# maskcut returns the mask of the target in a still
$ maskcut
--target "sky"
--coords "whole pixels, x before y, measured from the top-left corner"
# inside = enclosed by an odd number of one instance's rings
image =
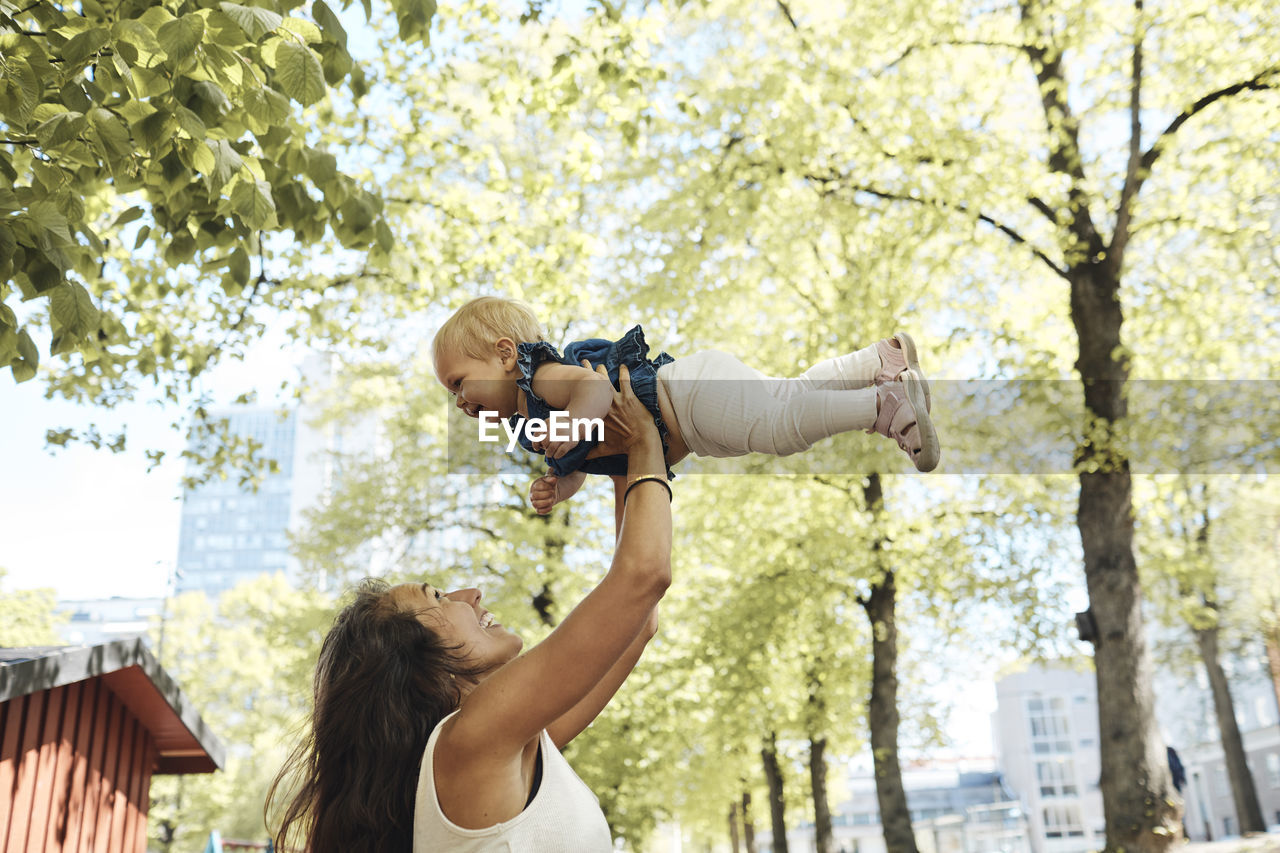
[[[183,432],[170,426],[175,421],[185,424],[186,409],[153,401],[125,404],[114,410],[96,410],[62,401],[45,399],[42,377],[17,385],[8,370],[0,372],[0,447],[5,451],[0,480],[0,567],[8,572],[0,582],[0,595],[17,589],[52,588],[59,599],[119,596],[134,597],[162,596],[177,556],[180,514]],[[203,389],[223,404],[249,388],[257,388],[264,403],[283,379],[295,376],[298,358],[276,341],[263,340],[242,361],[230,361],[215,367],[203,381]],[[121,425],[127,428],[127,450],[117,454],[80,445],[46,449],[45,432],[51,428],[84,428],[95,422],[102,433],[115,435]],[[145,449],[166,450],[165,461],[148,473]]]

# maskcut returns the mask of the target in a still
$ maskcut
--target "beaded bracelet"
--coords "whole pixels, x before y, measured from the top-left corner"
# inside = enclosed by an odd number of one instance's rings
[[[665,478],[659,475],[642,475],[629,482],[623,496],[623,503],[625,504],[631,490],[636,486],[647,481],[653,481],[663,486],[668,493],[669,501],[673,499],[672,491]]]

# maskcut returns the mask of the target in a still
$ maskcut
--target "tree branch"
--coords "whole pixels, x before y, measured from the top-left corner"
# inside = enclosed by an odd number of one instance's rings
[[[1041,250],[1015,230],[992,217],[979,211],[975,212],[963,203],[954,203],[939,199],[922,198],[884,191],[869,186],[847,185],[854,192],[862,192],[889,201],[906,201],[973,216],[1009,237],[1014,243],[1024,245],[1056,274],[1064,278],[1068,275],[1066,269],[1058,265]],[[838,183],[838,179],[813,175],[805,175],[808,181],[825,184]],[[824,186],[823,193],[832,193],[836,191]]]
[[[785,0],[776,0],[777,5],[793,29],[794,30],[798,31],[799,27]]]
[[[1134,0],[1135,18],[1135,29],[1131,70],[1130,113],[1130,132],[1129,155],[1125,179],[1118,206],[1115,228],[1107,255],[1109,263],[1118,276],[1121,267],[1125,248],[1128,240],[1133,199],[1141,182],[1139,177],[1141,162],[1141,124],[1140,107],[1141,103],[1143,21],[1143,0]]]
[[[1055,225],[1059,224],[1057,213],[1051,206],[1038,197],[1034,196],[1030,196],[1026,199],[1036,210],[1044,215],[1049,221]]]
[[[1165,150],[1168,143],[1180,128],[1193,117],[1217,101],[1245,91],[1260,91],[1275,88],[1275,84],[1265,79],[1280,73],[1280,65],[1275,65],[1260,72],[1250,79],[1210,92],[1182,110],[1160,134],[1141,158],[1136,167],[1130,164],[1132,180],[1127,176],[1118,211],[1116,231],[1108,255],[1112,256],[1112,262],[1118,264],[1131,232],[1130,223],[1132,201],[1150,174],[1152,167]],[[1137,144],[1136,139],[1131,141],[1131,154]],[[1135,46],[1135,61],[1141,59]],[[1142,0],[1136,0],[1140,9]],[[1131,118],[1131,124],[1136,122],[1136,118]],[[1134,98],[1138,97],[1135,86]]]
[[[1067,76],[1063,69],[1061,50],[1053,44],[1052,33],[1044,33],[1041,43],[1026,44],[1025,49],[1038,83],[1048,133],[1049,151],[1048,165],[1051,170],[1070,178],[1068,202],[1069,221],[1068,226],[1091,258],[1104,251],[1091,216],[1082,156],[1078,138],[1078,126],[1067,99]],[[1020,11],[1024,22],[1032,26],[1039,25],[1037,10],[1032,8],[1033,0],[1019,0]]]
[[[384,196],[383,200],[388,203],[402,204],[408,206],[421,206],[431,208],[439,211],[450,219],[468,224],[478,226],[496,224],[504,220],[492,220],[482,221],[474,217],[469,217],[460,215],[440,204],[425,199],[406,197]]]
[[[1017,50],[1025,50],[1028,45],[1008,42],[977,40],[935,40],[924,44],[911,44],[895,59],[877,70],[870,73],[870,77],[878,77],[891,70],[903,61],[914,52],[923,48],[954,46],[961,47],[999,47]]]

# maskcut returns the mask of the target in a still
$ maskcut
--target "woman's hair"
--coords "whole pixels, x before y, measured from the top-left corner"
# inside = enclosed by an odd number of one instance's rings
[[[436,334],[433,343],[433,358],[437,360],[444,351],[459,352],[471,358],[484,359],[493,353],[492,345],[501,338],[508,337],[517,343],[543,341],[545,337],[541,325],[532,307],[522,301],[497,297],[488,296],[475,299],[465,304],[449,318]]]
[[[269,813],[274,799],[286,800],[275,837],[276,849],[323,853],[411,853],[413,820],[420,761],[431,732],[459,703],[458,679],[474,678],[480,673],[459,656],[457,650],[417,619],[417,613],[399,608],[382,580],[365,579],[356,590],[356,599],[340,612],[321,646],[314,681],[314,707],[309,731],[288,758],[269,790],[266,809]]]

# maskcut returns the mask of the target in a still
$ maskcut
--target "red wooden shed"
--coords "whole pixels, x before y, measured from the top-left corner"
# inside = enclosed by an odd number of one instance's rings
[[[152,774],[211,773],[222,766],[225,749],[140,639],[117,641],[95,646],[20,648],[0,648],[0,853],[145,853],[146,825]]]

